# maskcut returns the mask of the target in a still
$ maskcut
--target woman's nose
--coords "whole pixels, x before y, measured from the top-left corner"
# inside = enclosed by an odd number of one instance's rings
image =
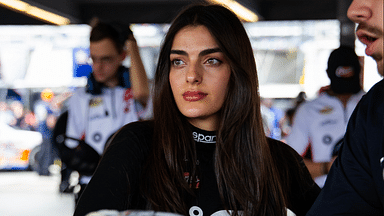
[[[202,80],[202,70],[200,66],[196,64],[191,64],[186,74],[186,82],[191,84],[200,83]]]

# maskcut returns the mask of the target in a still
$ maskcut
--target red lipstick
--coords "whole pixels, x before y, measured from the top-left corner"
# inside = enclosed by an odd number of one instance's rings
[[[188,91],[186,92],[182,95],[184,99],[185,100],[189,102],[193,102],[201,100],[207,96],[208,94],[203,92],[197,91]]]

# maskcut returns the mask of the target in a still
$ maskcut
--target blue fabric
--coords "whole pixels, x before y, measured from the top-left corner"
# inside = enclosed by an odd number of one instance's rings
[[[96,81],[93,75],[93,73],[92,72],[88,78],[86,88],[86,92],[91,94],[94,95],[100,95],[102,92],[102,88],[104,88],[104,86],[103,84]],[[124,88],[131,88],[130,77],[129,70],[130,69],[123,66],[120,66],[118,70],[119,82],[119,86],[120,86]]]

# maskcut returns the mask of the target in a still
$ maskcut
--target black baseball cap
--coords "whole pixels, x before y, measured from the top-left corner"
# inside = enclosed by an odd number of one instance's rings
[[[340,46],[340,47],[332,51],[329,57],[328,62],[327,74],[331,81],[331,89],[336,93],[357,93],[361,89],[360,82],[360,76],[361,68],[358,56],[356,54],[353,48],[345,46]]]

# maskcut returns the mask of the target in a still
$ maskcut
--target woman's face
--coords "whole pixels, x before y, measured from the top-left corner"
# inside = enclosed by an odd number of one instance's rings
[[[230,79],[231,69],[224,55],[220,49],[214,38],[206,27],[201,26],[187,26],[183,28],[176,34],[172,45],[170,57],[171,64],[169,78],[170,83],[174,98],[178,108],[183,115],[187,117],[188,121],[193,125],[201,129],[213,131],[217,129],[219,117],[219,111],[223,105],[227,91],[229,79]]]

